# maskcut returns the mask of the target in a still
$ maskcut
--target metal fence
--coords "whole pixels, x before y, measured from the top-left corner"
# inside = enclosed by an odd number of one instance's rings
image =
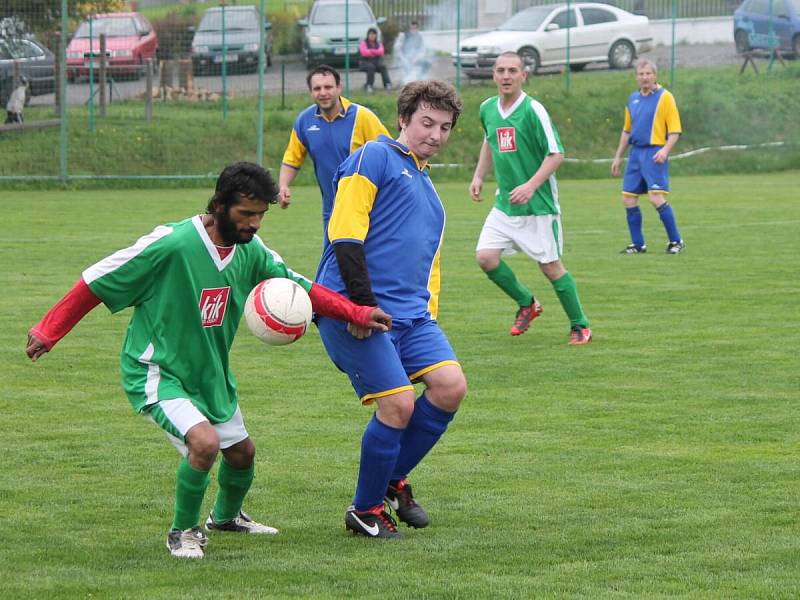
[[[377,16],[384,16],[404,31],[412,20],[417,21],[421,29],[430,30],[455,29],[459,26],[463,29],[469,29],[477,27],[479,6],[478,0],[369,0],[370,5]]]
[[[150,19],[128,23],[134,34],[120,41],[114,28],[80,11],[72,0],[49,0],[49,5],[14,0],[19,9],[12,20],[0,7],[0,106],[5,107],[12,94],[22,87],[24,124],[0,125],[0,180],[165,179],[201,178],[218,171],[234,157],[274,165],[280,163],[294,116],[309,103],[306,82],[307,65],[303,54],[280,55],[269,47],[279,19],[277,13],[249,19],[257,26],[249,39],[243,39],[235,13],[246,5],[219,1],[175,5],[175,12],[141,13]],[[433,37],[426,37],[429,53],[426,77],[451,81],[462,90],[491,76],[492,47],[484,57],[465,30],[471,28],[465,7],[476,6],[476,0],[431,2],[412,0],[372,0],[376,16],[391,16],[398,29],[401,18],[416,19],[430,33],[437,7],[447,13],[450,28],[460,23],[460,29],[443,32],[438,47]],[[676,19],[668,38],[643,51],[662,68],[662,79],[672,88],[676,68],[742,63],[731,41],[714,47],[693,45],[689,29],[675,31],[675,24],[693,25]],[[632,62],[615,63],[607,49],[589,60],[579,54],[569,29],[546,33],[565,38],[566,57],[539,55],[531,64],[529,81],[535,86],[539,77],[563,77],[565,93],[570,93],[571,78],[611,67],[628,68]],[[337,59],[345,84],[345,94],[368,106],[372,103],[356,54],[345,69],[340,43],[321,62]],[[385,56],[395,90],[414,76],[396,54]],[[208,12],[218,12],[218,28],[201,25]],[[661,10],[674,4],[666,0],[649,0],[648,6]],[[282,23],[284,30],[299,31],[295,16]],[[394,91],[380,92],[382,106],[390,106]],[[363,33],[360,26],[349,48],[354,52]],[[106,5],[119,0],[94,0],[92,7]],[[454,5],[465,12],[464,20],[455,18]],[[705,8],[730,4],[708,0]],[[267,0],[253,0],[260,11]],[[717,24],[730,36],[729,24]],[[157,48],[149,42],[154,35],[158,38]],[[703,21],[705,31],[713,24]]]
[[[644,15],[651,19],[668,19],[673,17],[680,18],[693,18],[723,16],[731,15],[743,0],[595,0],[605,4],[609,4],[636,14]],[[513,0],[513,13],[532,6],[553,4],[554,0]]]

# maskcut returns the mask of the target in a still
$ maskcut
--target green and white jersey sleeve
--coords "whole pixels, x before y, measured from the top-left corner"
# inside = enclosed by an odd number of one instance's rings
[[[82,279],[113,313],[131,306],[134,310],[123,345],[121,359],[124,388],[135,409],[141,411],[161,400],[183,397],[189,398],[212,423],[226,422],[233,414],[237,405],[236,379],[229,369],[229,352],[241,318],[247,295],[258,282],[273,277],[288,277],[310,291],[312,281],[286,267],[279,255],[271,250],[257,237],[247,244],[237,244],[225,259],[221,259],[199,216],[181,222],[158,227],[130,247],[117,252],[86,269]]]
[[[544,106],[523,92],[517,100],[508,110],[503,111],[498,95],[481,103],[480,116],[486,140],[491,149],[497,186],[495,205],[499,210],[511,216],[560,214],[557,182],[554,174],[539,187],[529,202],[523,205],[510,205],[509,194],[516,187],[528,181],[537,171],[546,157],[551,154],[564,152],[557,130]]]

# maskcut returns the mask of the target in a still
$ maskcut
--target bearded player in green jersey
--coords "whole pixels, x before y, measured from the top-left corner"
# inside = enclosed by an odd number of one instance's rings
[[[555,173],[565,156],[557,131],[544,107],[521,89],[528,76],[519,54],[507,52],[497,58],[492,71],[499,95],[482,102],[480,116],[485,135],[478,162],[469,188],[473,201],[480,202],[484,178],[494,164],[497,187],[494,206],[487,217],[480,235],[476,250],[477,262],[491,280],[520,305],[510,332],[514,336],[525,333],[533,320],[542,313],[542,307],[529,289],[524,286],[501,257],[522,251],[536,261],[544,274],[550,281],[570,321],[570,345],[582,345],[591,341],[592,333],[579,299],[575,282],[561,261],[563,243],[557,183]]]
[[[309,292],[315,312],[383,332],[391,328],[391,317],[375,306],[361,306],[289,269],[278,254],[266,247],[256,234],[269,205],[277,201],[278,189],[270,174],[258,165],[242,162],[223,169],[205,213],[177,223],[160,226],[128,248],[120,250],[86,269],[71,290],[29,331],[26,353],[34,362],[49,350],[101,301],[113,313],[132,306],[134,310],[121,351],[122,384],[134,409],[162,428],[183,457],[178,468],[173,525],[167,535],[167,546],[173,557],[202,558],[208,539],[199,526],[201,505],[217,455],[223,453],[218,472],[219,489],[213,509],[205,523],[205,530],[274,535],[277,529],[255,522],[241,510],[243,502],[253,480],[255,447],[246,430],[238,401],[236,380],[229,367],[229,353],[249,291],[261,280],[276,277],[291,278]]]

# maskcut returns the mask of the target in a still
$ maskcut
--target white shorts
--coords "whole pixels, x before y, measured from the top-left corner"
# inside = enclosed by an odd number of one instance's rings
[[[513,255],[519,250],[539,263],[550,263],[560,259],[563,249],[563,236],[560,215],[522,216],[509,216],[493,206],[485,221],[478,240],[476,250],[493,249],[501,249],[503,255]]]
[[[168,439],[183,456],[188,456],[188,449],[184,440],[186,433],[194,426],[200,423],[209,421],[188,399],[182,398],[163,400],[155,404],[153,408],[143,414],[147,418],[163,429]],[[221,449],[229,448],[249,437],[244,425],[239,406],[227,422],[212,425],[219,437]],[[155,416],[151,413],[157,406],[159,410]],[[179,438],[175,433],[181,434]]]

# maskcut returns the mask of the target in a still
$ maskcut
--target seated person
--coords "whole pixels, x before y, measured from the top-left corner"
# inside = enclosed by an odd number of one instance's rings
[[[369,28],[365,39],[360,42],[359,51],[361,56],[359,66],[361,70],[366,72],[366,78],[365,91],[372,93],[376,71],[381,74],[383,85],[385,89],[391,89],[392,84],[386,67],[383,58],[385,52],[382,42],[378,40],[378,31],[374,28]]]

